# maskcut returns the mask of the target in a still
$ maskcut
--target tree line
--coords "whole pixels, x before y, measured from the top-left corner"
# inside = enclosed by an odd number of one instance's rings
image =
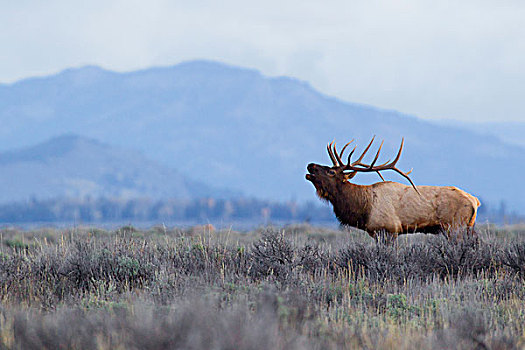
[[[43,200],[33,199],[26,201],[0,205],[0,223],[60,222],[90,222],[135,221],[195,221],[218,220],[249,220],[265,222],[278,221],[326,221],[335,222],[331,208],[311,201],[300,204],[294,201],[282,202],[275,202],[250,198],[224,199],[205,198],[188,200],[173,199],[167,200],[104,198],[86,198],[82,199],[68,198],[56,198]]]
[[[176,199],[156,200],[144,198],[129,199],[115,198],[74,198],[36,199],[11,203],[0,204],[0,223],[65,222],[114,222],[131,221],[138,222],[142,221],[157,222],[203,222],[220,220],[225,222],[232,221],[247,221],[267,223],[293,221],[293,222],[336,223],[334,215],[330,206],[317,201],[308,201],[300,203],[293,201],[280,202],[248,198],[224,199],[207,198],[193,199]],[[479,208],[477,223],[507,224],[524,223],[525,219],[522,215],[508,209],[503,201],[497,205],[484,204]]]

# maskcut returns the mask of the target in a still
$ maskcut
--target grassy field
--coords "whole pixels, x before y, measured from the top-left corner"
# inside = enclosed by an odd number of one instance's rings
[[[525,349],[525,231],[523,227],[511,229],[479,228],[479,238],[447,239],[441,236],[412,235],[400,238],[395,245],[377,243],[362,232],[335,230],[306,226],[292,226],[281,228],[264,228],[244,233],[228,231],[212,232],[207,228],[171,229],[160,227],[144,230],[125,227],[115,231],[84,228],[65,230],[43,229],[25,232],[14,229],[0,230],[0,349],[314,349],[357,348],[380,349]]]

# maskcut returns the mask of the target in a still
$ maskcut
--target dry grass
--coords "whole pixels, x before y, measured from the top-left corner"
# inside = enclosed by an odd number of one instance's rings
[[[45,229],[30,232],[8,229],[1,230],[0,273],[0,348],[29,349],[202,349],[321,349],[340,348],[411,349],[451,348],[464,349],[516,349],[525,347],[525,240],[521,233],[483,229],[478,239],[468,238],[447,240],[441,236],[403,236],[394,246],[372,241],[366,234],[303,226],[292,226],[283,228],[264,228],[245,233],[227,231],[203,232],[155,227],[147,231],[126,227],[113,232],[96,229],[55,230]]]

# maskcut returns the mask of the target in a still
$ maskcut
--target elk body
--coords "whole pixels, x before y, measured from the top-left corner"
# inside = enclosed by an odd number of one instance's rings
[[[373,161],[368,165],[361,161],[373,143],[374,137],[361,155],[356,161],[351,162],[351,157],[355,151],[355,147],[350,153],[346,165],[341,159],[346,148],[353,140],[344,146],[339,154],[333,142],[326,147],[333,164],[331,167],[310,163],[307,168],[308,172],[306,179],[312,182],[320,198],[329,201],[333,206],[334,212],[341,224],[358,228],[366,231],[374,238],[378,232],[386,232],[395,237],[399,234],[420,232],[427,233],[437,233],[458,228],[465,228],[472,232],[480,202],[477,198],[453,186],[415,186],[409,177],[410,172],[405,173],[396,168],[396,164],[400,157],[403,147],[404,139],[394,160],[375,166],[383,144],[382,142]],[[359,172],[376,172],[384,181],[370,185],[359,185],[348,182]],[[384,180],[380,172],[386,170],[392,170],[400,174],[410,182],[411,186]]]

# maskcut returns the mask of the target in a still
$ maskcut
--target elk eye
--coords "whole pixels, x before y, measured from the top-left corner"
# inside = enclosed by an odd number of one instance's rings
[[[329,169],[328,172],[329,175],[331,176],[335,176],[336,173],[335,172],[333,169]]]

